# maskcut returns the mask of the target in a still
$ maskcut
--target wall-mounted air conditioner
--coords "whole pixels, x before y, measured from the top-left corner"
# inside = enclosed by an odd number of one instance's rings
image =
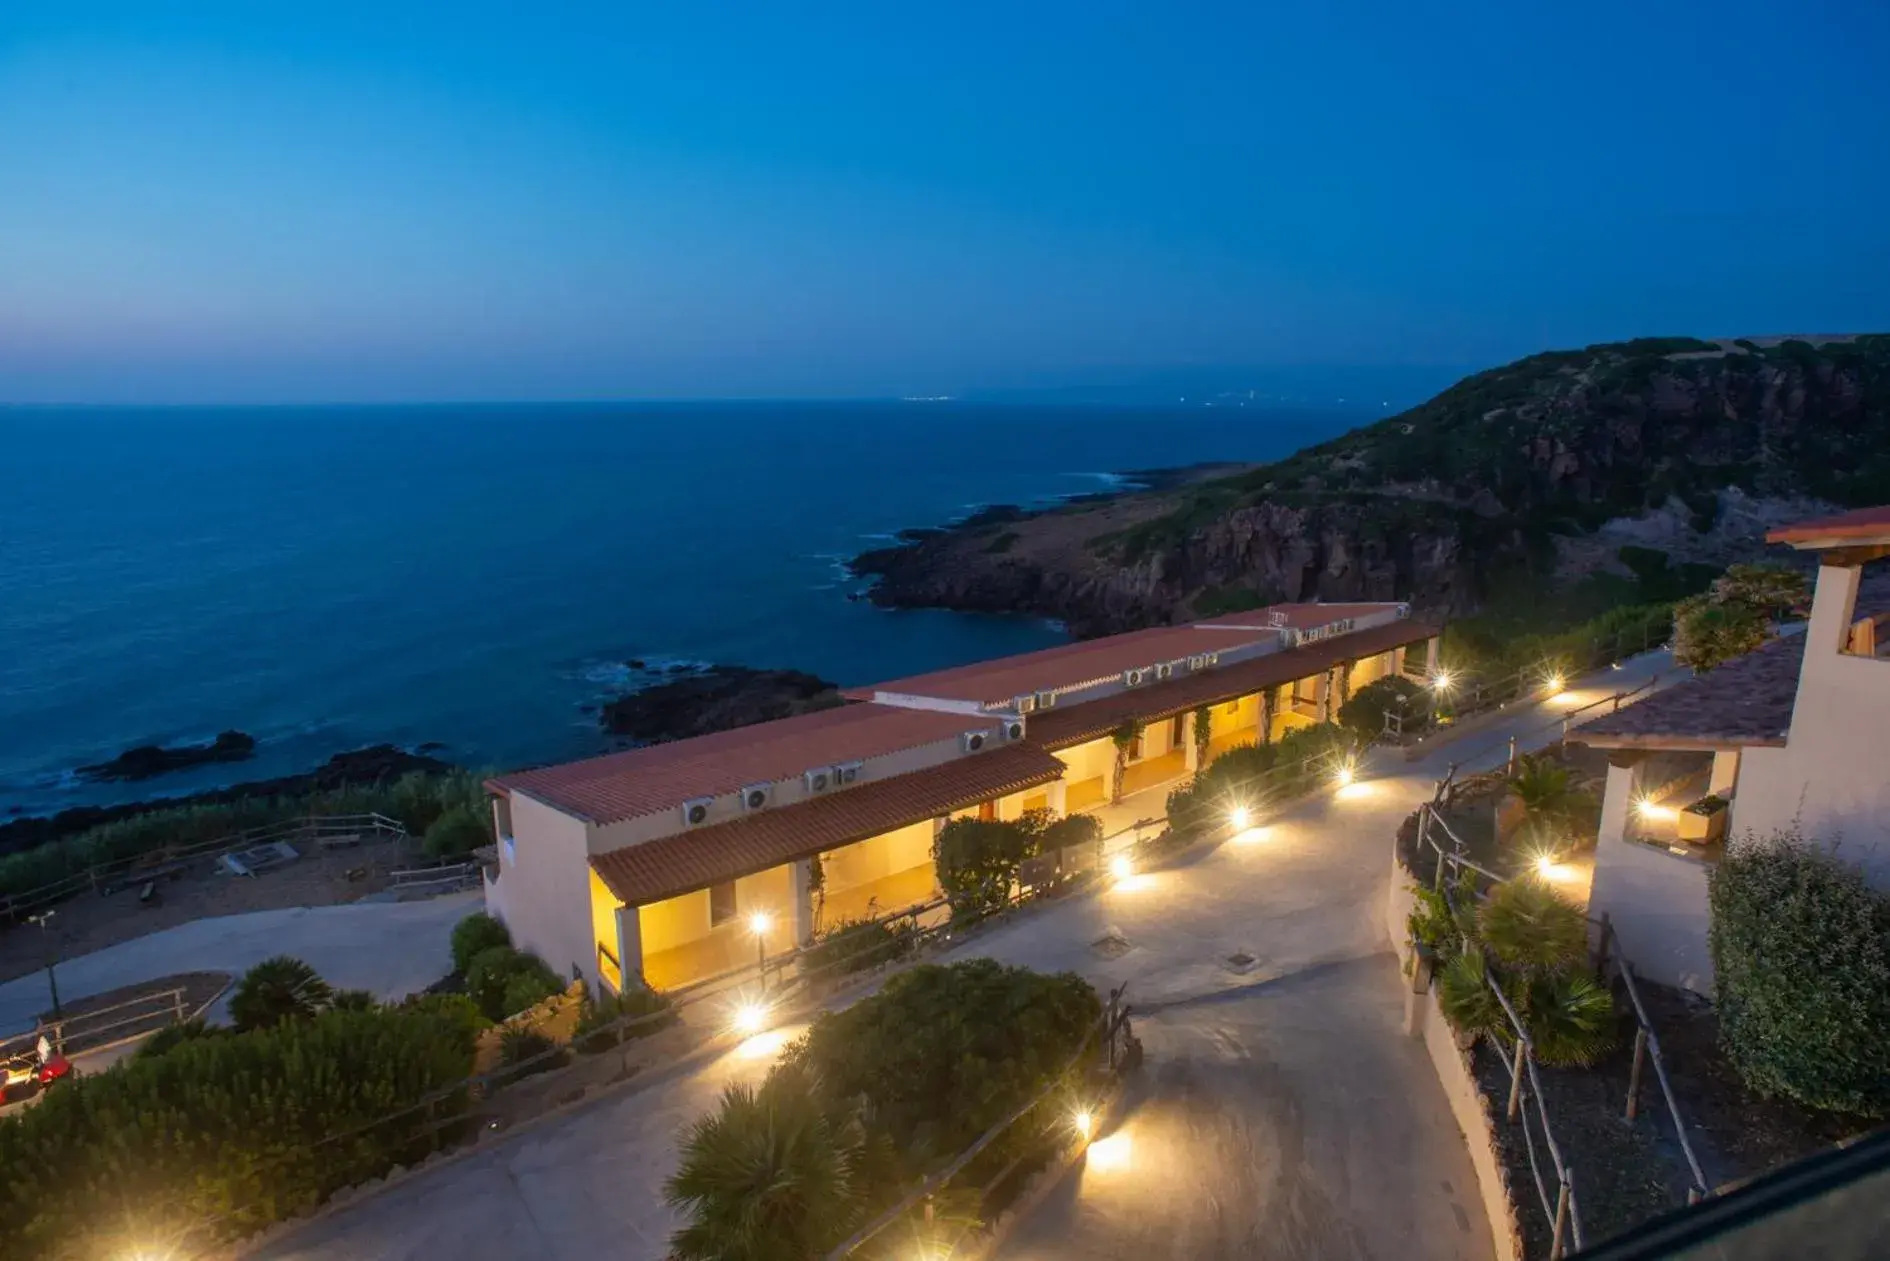
[[[1148,668],[1130,668],[1123,672],[1122,679],[1125,686],[1130,687],[1138,686],[1145,682],[1148,676]]]
[[[820,767],[805,771],[803,775],[804,790],[809,794],[825,793],[833,784],[833,767]]]
[[[768,783],[746,785],[740,792],[744,811],[755,811],[765,808],[771,800],[772,784]]]
[[[834,782],[836,786],[851,785],[857,781],[863,768],[863,763],[859,761],[850,761],[838,764],[833,769]]]
[[[1004,729],[1004,735],[1007,742],[1019,741],[1025,738],[1026,730],[1026,721],[1021,717],[1007,720]]]
[[[1035,696],[1035,708],[1040,709],[1047,709],[1055,706],[1058,694],[1053,690],[1039,691]]]
[[[989,732],[982,730],[964,732],[961,736],[961,747],[964,752],[973,753],[983,750],[989,739]]]
[[[1020,714],[1028,714],[1036,708],[1037,700],[1034,695],[1020,695],[1012,699],[1011,706],[1014,711]]]
[[[699,826],[707,821],[713,801],[709,796],[685,801],[681,808],[683,820],[687,826]]]
[[[1154,676],[1156,680],[1164,680],[1172,677],[1173,671],[1173,663],[1158,663],[1154,668]]]

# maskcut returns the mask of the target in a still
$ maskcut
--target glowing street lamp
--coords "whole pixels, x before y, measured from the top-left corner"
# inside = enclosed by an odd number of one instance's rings
[[[1335,786],[1342,789],[1349,787],[1353,784],[1356,778],[1356,770],[1353,764],[1348,761],[1342,764],[1335,773],[1334,780]]]
[[[1440,670],[1431,676],[1430,683],[1433,691],[1440,694],[1447,693],[1453,686],[1453,677],[1448,671]]]
[[[767,911],[755,911],[748,916],[747,927],[756,938],[758,955],[758,974],[765,989],[766,938],[773,926],[773,916]]]
[[[1081,1139],[1086,1141],[1090,1138],[1093,1127],[1093,1118],[1090,1112],[1086,1110],[1079,1110],[1072,1118],[1073,1127]]]
[[[1127,855],[1119,855],[1111,860],[1110,869],[1111,874],[1117,881],[1126,881],[1134,875],[1133,863]]]
[[[759,1002],[743,1002],[735,1011],[731,1023],[735,1031],[745,1036],[750,1036],[761,1032],[766,1028],[768,1015],[766,1006]]]
[[[1564,676],[1558,671],[1552,671],[1545,677],[1544,684],[1548,694],[1552,696],[1558,695],[1564,690],[1566,683]]]
[[[1229,818],[1232,826],[1236,831],[1246,829],[1250,821],[1250,812],[1246,806],[1237,806],[1230,813]]]

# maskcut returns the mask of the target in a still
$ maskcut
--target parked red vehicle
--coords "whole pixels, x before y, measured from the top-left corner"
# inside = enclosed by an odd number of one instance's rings
[[[11,1102],[48,1088],[72,1075],[73,1067],[68,1059],[55,1051],[45,1037],[41,1036],[33,1050],[13,1055],[0,1064],[0,1103]]]

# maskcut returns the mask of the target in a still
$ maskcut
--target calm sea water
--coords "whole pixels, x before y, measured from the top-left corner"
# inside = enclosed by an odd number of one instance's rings
[[[1166,410],[905,403],[743,404],[276,409],[0,410],[0,814],[171,793],[309,768],[341,748],[440,741],[455,761],[501,767],[595,752],[602,744],[586,706],[637,682],[627,659],[795,666],[852,684],[1052,644],[1061,632],[1040,620],[878,610],[848,599],[843,560],[898,529],[947,521],[982,503],[1038,501],[1105,488],[1112,470],[1280,455],[1357,423],[1351,414],[1189,408]],[[122,787],[77,785],[70,770],[135,744],[205,739],[226,727],[252,732],[261,743],[255,760]]]

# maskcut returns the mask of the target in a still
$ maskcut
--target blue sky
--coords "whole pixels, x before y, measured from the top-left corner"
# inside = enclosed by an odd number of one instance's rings
[[[618,5],[15,1],[0,11],[0,400],[183,401],[857,395],[955,392],[1194,364],[1479,366],[1549,347],[1640,334],[1890,330],[1890,4],[1854,3],[1447,3]]]

